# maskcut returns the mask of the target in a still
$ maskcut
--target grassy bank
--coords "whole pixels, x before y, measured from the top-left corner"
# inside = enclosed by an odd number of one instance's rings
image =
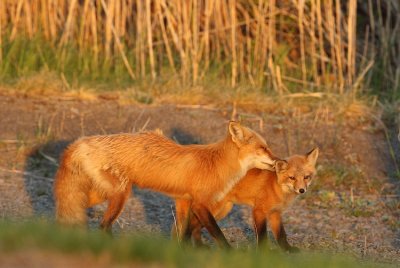
[[[84,253],[99,258],[105,255],[109,256],[115,264],[132,263],[149,264],[172,267],[283,267],[369,267],[376,267],[377,264],[332,254],[312,253],[308,252],[299,254],[288,254],[263,250],[258,252],[254,249],[236,249],[229,251],[214,249],[195,249],[189,246],[180,245],[170,240],[152,235],[132,235],[113,238],[97,231],[88,231],[73,229],[64,229],[48,223],[40,222],[15,223],[2,221],[0,225],[0,249],[3,254],[12,254],[16,252],[34,251],[42,251],[50,253],[64,253],[66,257]]]

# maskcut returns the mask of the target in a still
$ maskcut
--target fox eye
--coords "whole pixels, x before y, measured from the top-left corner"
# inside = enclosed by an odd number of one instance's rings
[[[308,175],[303,178],[306,180],[307,180],[311,178],[311,177],[312,176]]]
[[[295,177],[293,176],[289,176],[290,181],[291,180],[295,180]]]

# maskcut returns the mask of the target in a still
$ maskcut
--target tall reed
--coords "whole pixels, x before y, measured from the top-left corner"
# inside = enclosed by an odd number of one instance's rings
[[[234,87],[239,83],[248,81],[255,86],[269,85],[277,92],[303,90],[305,85],[317,85],[318,89],[340,94],[357,91],[363,83],[374,82],[374,73],[378,72],[388,86],[400,89],[400,6],[397,0],[362,1],[352,0],[308,0],[277,1],[273,0],[232,0],[226,1],[202,0],[1,0],[0,5],[0,77],[4,77],[16,68],[21,72],[29,67],[24,56],[16,55],[23,50],[22,40],[43,40],[52,56],[35,59],[32,69],[47,66],[63,73],[72,66],[72,61],[77,60],[77,72],[83,71],[100,76],[105,73],[124,75],[134,80],[146,77],[153,79],[173,73],[185,82],[197,83],[199,78],[216,71]],[[10,60],[16,59],[18,63],[17,68]]]

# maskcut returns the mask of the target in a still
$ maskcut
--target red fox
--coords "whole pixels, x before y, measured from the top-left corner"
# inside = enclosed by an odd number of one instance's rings
[[[261,136],[252,130],[242,126],[236,122],[230,122],[227,136],[221,141],[213,144],[203,145],[179,145],[162,135],[154,132],[144,132],[133,134],[124,134],[84,137],[71,144],[64,152],[59,169],[56,175],[54,188],[56,208],[56,217],[59,222],[70,224],[84,224],[86,220],[86,209],[97,204],[108,201],[108,207],[100,224],[101,228],[110,231],[112,225],[123,209],[125,203],[131,193],[131,189],[133,185],[161,192],[171,197],[190,201],[192,211],[199,221],[222,246],[230,246],[209,210],[213,204],[222,200],[237,182],[252,168],[272,169],[278,158],[274,156]]]
[[[224,199],[209,208],[217,221],[223,219],[231,210],[234,204],[245,204],[253,207],[253,217],[257,236],[259,244],[267,239],[266,232],[267,219],[271,229],[280,247],[291,252],[298,251],[298,248],[292,246],[288,243],[284,227],[281,220],[282,211],[295,199],[295,197],[306,192],[316,171],[315,167],[319,151],[317,147],[305,155],[296,155],[292,156],[286,160],[277,160],[275,166],[276,171],[274,172],[268,170],[252,169],[248,172],[244,178],[238,182],[234,188],[226,195]],[[187,238],[193,237],[194,241],[197,245],[202,245],[201,238],[201,225],[196,218],[191,218],[189,214],[190,201],[181,199],[176,200],[177,224],[179,227],[184,226],[177,232]],[[190,225],[185,230],[185,225],[184,221],[189,221]],[[172,230],[174,236],[176,230]]]

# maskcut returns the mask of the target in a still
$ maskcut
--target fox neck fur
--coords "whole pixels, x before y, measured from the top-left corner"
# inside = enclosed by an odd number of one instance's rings
[[[275,209],[279,210],[283,210],[293,202],[298,195],[296,193],[287,191],[285,186],[279,183],[276,172],[267,170],[250,169],[247,174],[235,187],[234,189],[225,196],[225,202],[228,201],[238,204],[244,204],[253,207],[259,202],[275,204]],[[273,200],[273,202],[265,202],[265,200]],[[243,191],[246,187],[247,191]]]

